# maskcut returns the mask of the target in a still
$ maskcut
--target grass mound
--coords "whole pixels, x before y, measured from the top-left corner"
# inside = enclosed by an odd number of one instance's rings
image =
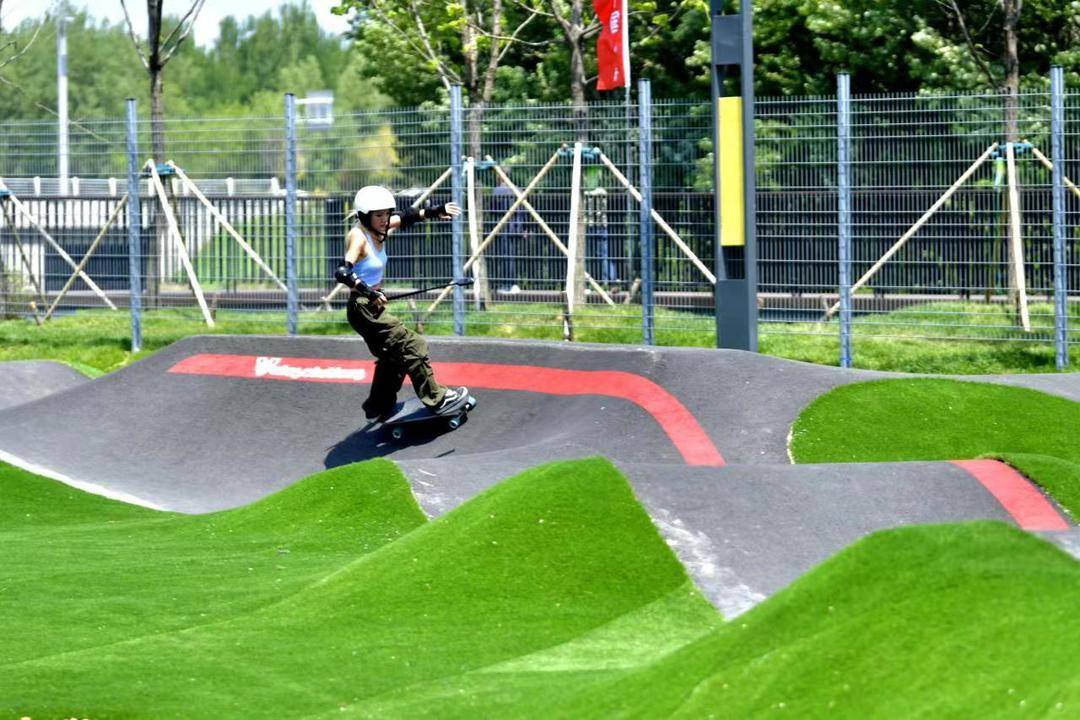
[[[513,478],[430,524],[404,510],[396,495],[405,479],[387,462],[366,463],[325,473],[251,507],[215,515],[90,524],[92,537],[63,543],[68,576],[78,571],[92,577],[94,588],[67,593],[70,609],[49,601],[42,607],[13,603],[5,610],[17,634],[43,634],[41,641],[6,650],[0,665],[0,711],[24,715],[198,717],[294,717],[341,712],[382,694],[495,665],[569,643],[611,649],[667,646],[674,636],[705,632],[718,615],[692,586],[615,467],[597,459],[548,465]],[[40,575],[42,543],[25,529],[15,553],[22,556],[18,596],[37,597],[56,592],[55,582]],[[647,639],[619,632],[603,641],[582,639],[673,594],[683,612],[652,614]],[[386,475],[380,501],[369,504],[377,530],[367,531],[368,554],[355,532],[372,524],[353,515],[372,468]],[[135,574],[120,560],[148,549],[162,553]],[[224,602],[233,611],[197,618],[193,607],[213,608]],[[315,547],[337,539],[339,552],[315,559]],[[325,535],[307,549],[295,537],[312,531]],[[213,556],[229,556],[229,568],[209,568]],[[301,573],[287,570],[310,559],[318,560]],[[193,608],[178,614],[177,593]],[[129,624],[110,616],[121,611],[133,614]],[[355,482],[344,494],[337,491],[350,476]],[[60,528],[39,531],[66,536]]]
[[[819,397],[806,408],[792,427],[791,452],[796,462],[814,463],[968,459],[987,456],[1017,459],[1012,464],[1048,490],[1067,510],[1080,516],[1080,443],[1076,443],[1076,428],[1080,427],[1080,403],[1032,390],[1001,385],[939,379],[892,379],[841,386]]]
[[[795,717],[931,717],[1068,716],[1080,707],[1080,679],[1075,672],[1080,622],[1072,608],[1080,586],[1080,564],[1055,547],[1002,523],[981,522],[961,525],[909,527],[877,533],[853,545],[744,616],[721,626],[691,616],[677,592],[630,614],[608,630],[622,642],[608,645],[604,654],[589,654],[580,643],[398,690],[349,707],[345,717],[521,717],[539,714],[562,717],[762,717],[779,712]],[[672,615],[685,617],[686,625],[667,647],[651,647],[651,656],[623,654],[649,625],[651,612],[670,628]]]
[[[1074,672],[1080,629],[1074,606],[1080,587],[1080,564],[1053,546],[999,522],[906,528],[875,534],[842,552],[742,617],[726,624],[693,586],[614,466],[602,459],[553,463],[515,476],[433,522],[425,522],[396,466],[375,460],[318,474],[247,508],[204,516],[167,515],[93,498],[9,468],[0,473],[0,536],[11,562],[0,566],[0,608],[10,640],[0,653],[0,715],[17,717],[154,718],[268,717],[747,717],[788,709],[797,717],[995,716],[1016,710],[1042,715],[1080,709],[1080,680]],[[52,505],[48,522],[16,522],[40,505]]]
[[[708,679],[697,687],[682,710],[687,717],[757,717],[784,709],[793,717],[1001,717],[1016,713],[1032,717],[1068,716],[1080,712],[1080,676],[1075,672],[1080,638],[1080,619],[1073,610],[1080,588],[1080,564],[1055,547],[1003,523],[981,522],[958,525],[909,527],[877,533],[846,549],[808,575],[687,652],[714,659]]]
[[[345,467],[324,472],[246,508],[201,516],[157,512],[95,496],[0,464],[0,544],[5,550],[0,570],[0,616],[5,617],[6,639],[0,646],[0,665],[46,658],[223,620],[273,602],[363,554],[399,537],[426,521],[400,472],[390,461],[372,461],[363,468]],[[14,700],[16,684],[5,686],[0,697]]]

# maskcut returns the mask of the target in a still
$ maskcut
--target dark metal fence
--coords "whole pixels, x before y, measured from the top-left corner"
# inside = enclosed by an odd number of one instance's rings
[[[713,286],[702,270],[714,268],[711,109],[706,101],[657,101],[649,109],[652,131],[652,205],[677,238],[655,226],[655,305],[643,305],[640,289],[642,251],[637,192],[640,107],[616,102],[590,104],[583,132],[567,105],[497,106],[463,110],[461,148],[474,161],[469,175],[450,155],[451,115],[446,107],[412,108],[339,117],[330,124],[300,124],[290,139],[283,118],[179,119],[166,123],[168,156],[193,184],[160,167],[183,248],[170,236],[167,218],[148,178],[140,182],[140,269],[146,309],[195,307],[195,278],[213,311],[240,311],[284,325],[288,222],[293,222],[300,324],[340,323],[344,294],[333,295],[332,270],[341,256],[353,191],[364,184],[383,183],[397,190],[400,204],[449,201],[457,191],[476,217],[474,238],[462,217],[463,259],[494,230],[516,197],[498,178],[503,171],[519,190],[534,185],[529,197],[482,252],[476,293],[461,306],[448,301],[425,314],[435,295],[420,298],[413,314],[439,333],[454,314],[469,313],[467,332],[503,332],[502,328],[547,326],[562,336],[569,262],[564,251],[575,234],[590,283],[583,286],[585,302],[573,311],[580,330],[625,341],[639,341],[645,314],[653,316],[659,342],[714,344]],[[843,328],[832,311],[842,293],[839,262],[838,104],[836,98],[761,98],[756,105],[757,211],[761,334],[828,337],[984,340],[1053,343],[1056,316],[1067,314],[1066,345],[1075,342],[1080,291],[1080,191],[1068,190],[1061,219],[1065,248],[1055,264],[1051,171],[1050,94],[1040,91],[1020,96],[1015,142],[1015,174],[1006,172],[1005,96],[981,95],[854,97],[849,105],[851,279],[861,279],[913,227],[911,237],[851,293],[852,316]],[[1,125],[0,312],[39,320],[54,303],[56,314],[128,304],[130,262],[126,211],[101,233],[127,192],[123,121],[105,120],[72,128],[69,195],[57,195],[54,123]],[[454,277],[453,223],[427,223],[391,238],[387,284],[406,289]],[[1017,186],[1030,330],[1016,320],[1016,264],[1009,257],[1010,179]],[[1080,95],[1063,94],[1064,177],[1080,181]],[[575,225],[570,216],[575,142],[581,142],[581,220]],[[149,122],[136,123],[140,167],[149,153]],[[958,188],[955,181],[995,142],[1000,148]],[[284,158],[292,146],[299,161],[291,187]],[[1055,306],[1055,280],[1064,279],[1064,311]],[[286,210],[287,187],[297,188],[294,218]],[[82,270],[100,292],[71,276],[84,258]],[[926,219],[927,210],[951,191],[948,201]]]

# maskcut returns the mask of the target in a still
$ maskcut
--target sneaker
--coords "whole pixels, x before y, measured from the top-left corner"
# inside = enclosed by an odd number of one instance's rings
[[[468,395],[468,391],[466,387],[462,386],[457,388],[447,388],[443,399],[434,411],[437,415],[453,408],[465,399]]]

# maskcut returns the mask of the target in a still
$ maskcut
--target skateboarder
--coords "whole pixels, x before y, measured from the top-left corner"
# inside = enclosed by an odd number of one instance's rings
[[[352,328],[362,336],[376,360],[370,395],[362,406],[367,419],[382,418],[393,409],[405,376],[409,376],[417,396],[429,410],[438,414],[453,409],[468,397],[467,387],[447,388],[436,382],[429,360],[427,342],[384,309],[388,301],[381,288],[387,257],[384,245],[388,236],[397,229],[406,229],[423,220],[454,218],[462,209],[453,202],[417,209],[410,207],[396,211],[395,197],[383,186],[365,186],[356,193],[354,203],[357,221],[347,235],[344,261],[336,270],[334,279],[352,289],[347,305],[347,319]]]

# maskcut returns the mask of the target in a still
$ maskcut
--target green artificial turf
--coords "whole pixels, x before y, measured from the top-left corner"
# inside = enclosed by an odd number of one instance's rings
[[[1080,589],[1080,564],[1057,548],[1003,523],[982,522],[941,526],[914,526],[876,533],[852,545],[744,615],[677,650],[612,679],[606,686],[580,687],[556,705],[558,715],[567,717],[804,718],[924,718],[1069,717],[1080,711],[1080,675],[1076,674],[1080,621],[1073,608]],[[551,679],[533,678],[536,685],[555,685]]]
[[[687,651],[713,659],[708,678],[697,686],[680,714],[687,717],[763,717],[778,713],[791,717],[910,718],[1068,717],[1080,713],[1080,650],[1080,618],[1074,608],[1080,593],[1080,563],[1054,546],[1003,523],[981,522],[943,526],[909,527],[877,533],[850,547],[714,635],[717,642],[704,641]]]
[[[1080,444],[1077,433],[1080,426],[1080,403],[1032,390],[1002,385],[940,379],[911,378],[874,381],[841,386],[815,399],[793,424],[790,448],[793,459],[799,463],[866,462],[968,459],[982,457],[1000,457],[1049,491],[1060,504],[1076,516],[1080,516]]]
[[[70,507],[34,499],[27,485],[50,483],[7,468],[0,487],[15,486],[0,537],[10,561],[0,571],[0,606],[15,641],[0,648],[0,712],[32,717],[305,717],[350,707],[378,695],[578,641],[601,628],[675,594],[681,612],[652,614],[639,624],[652,634],[630,640],[639,655],[670,647],[673,638],[704,634],[720,617],[694,588],[613,465],[599,459],[554,464],[529,471],[486,492],[435,522],[425,523],[399,471],[388,461],[373,461],[320,474],[246,508],[205,516],[157,514],[55,488],[43,492],[73,497]],[[7,521],[43,511],[41,504],[52,506],[40,522]],[[613,641],[600,639],[591,652],[605,654]]]
[[[693,586],[616,469],[603,459],[551,463],[502,482],[437,520],[426,522],[395,465],[379,459],[320,473],[248,507],[199,517],[161,513],[94,497],[8,467],[0,468],[0,538],[7,562],[0,566],[0,605],[8,641],[0,646],[0,717],[60,718],[599,717],[757,717],[783,710],[796,717],[980,717],[1074,711],[1080,707],[1080,679],[1074,671],[1080,626],[1074,606],[1080,587],[1080,564],[1051,545],[999,522],[907,528],[879,533],[857,543],[735,621],[726,623]]]
[[[227,512],[196,516],[163,513],[92,496],[6,465],[0,465],[0,547],[4,548],[0,580],[0,617],[24,627],[25,632],[9,632],[0,646],[0,665],[126,642],[152,633],[175,631],[248,613],[302,587],[356,557],[397,538],[425,521],[397,467],[383,460],[371,462],[360,484],[350,468],[330,470],[246,507]],[[11,698],[11,686],[0,697]]]

